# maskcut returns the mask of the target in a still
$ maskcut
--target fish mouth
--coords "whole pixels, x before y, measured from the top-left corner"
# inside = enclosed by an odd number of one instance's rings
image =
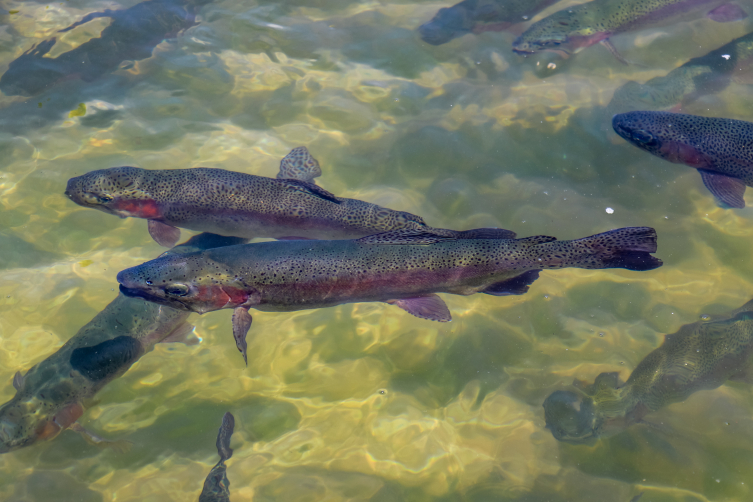
[[[170,298],[170,299],[155,295],[139,288],[132,288],[119,284],[119,290],[124,296],[132,298],[139,298],[154,303],[185,311],[194,311],[189,306],[178,300]]]
[[[525,49],[513,48],[512,51],[516,54],[523,56],[531,55],[536,53],[536,50],[529,49]]]

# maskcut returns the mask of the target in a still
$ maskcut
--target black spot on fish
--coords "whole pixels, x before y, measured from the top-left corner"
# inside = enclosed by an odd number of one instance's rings
[[[72,351],[70,361],[71,366],[93,382],[106,379],[128,367],[142,355],[143,351],[141,344],[134,338],[126,336],[120,336],[94,346],[77,348]]]

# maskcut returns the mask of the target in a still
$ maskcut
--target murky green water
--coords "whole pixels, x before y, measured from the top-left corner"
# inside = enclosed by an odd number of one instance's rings
[[[12,376],[49,356],[116,296],[116,272],[157,256],[163,250],[148,237],[145,220],[122,220],[74,205],[63,194],[67,179],[94,169],[123,165],[160,169],[208,166],[274,177],[280,159],[294,146],[305,145],[322,164],[321,186],[334,193],[422,215],[431,226],[460,229],[499,225],[523,236],[543,234],[572,239],[627,225],[655,226],[664,267],[651,272],[564,270],[544,272],[524,297],[444,296],[455,320],[447,324],[424,321],[384,304],[361,304],[293,313],[254,313],[247,370],[233,343],[229,311],[190,317],[203,341],[199,346],[160,345],[100,393],[80,423],[108,438],[127,438],[135,444],[127,454],[89,446],[75,433],[0,457],[1,501],[196,501],[206,474],[217,459],[215,439],[223,412],[232,411],[237,421],[228,473],[233,501],[626,501],[643,491],[642,501],[744,501],[753,496],[753,405],[750,386],[735,384],[697,394],[648,417],[659,429],[639,425],[589,447],[558,443],[544,427],[542,401],[577,378],[590,381],[602,371],[618,371],[624,380],[637,363],[682,324],[739,307],[753,296],[753,263],[750,259],[751,210],[720,210],[693,170],[654,158],[614,138],[604,109],[616,88],[631,79],[644,82],[751,31],[751,19],[721,25],[706,19],[614,37],[615,46],[636,65],[625,67],[597,45],[566,61],[547,56],[523,58],[510,52],[514,32],[468,35],[436,48],[422,42],[414,30],[448,2],[237,2],[218,0],[200,9],[201,23],[157,47],[152,57],[88,83],[73,78],[31,98],[0,96],[0,383],[0,403],[13,397]],[[109,22],[101,18],[64,34],[55,33],[91,12],[133,6],[135,2],[69,1],[62,3],[6,2],[0,37],[0,71],[36,43],[59,35],[59,54],[97,35]],[[747,120],[753,115],[753,88],[736,82],[720,93],[704,97],[682,111]],[[87,113],[68,115],[84,102]]]

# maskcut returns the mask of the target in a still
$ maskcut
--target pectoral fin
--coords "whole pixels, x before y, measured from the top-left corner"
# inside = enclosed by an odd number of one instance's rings
[[[23,377],[20,372],[21,371],[17,371],[14,376],[13,379],[12,383],[14,388],[18,391],[22,389],[23,383]]]
[[[530,284],[532,284],[539,276],[540,270],[529,270],[519,275],[506,280],[494,283],[480,292],[496,296],[521,295],[527,292]]]
[[[387,301],[388,304],[395,305],[409,313],[417,317],[424,319],[442,322],[447,322],[451,321],[451,315],[448,308],[442,299],[438,296],[434,294],[424,296]]]
[[[609,40],[605,38],[599,42],[603,46],[620,62],[626,65],[630,65],[630,62],[623,57]]]
[[[322,173],[319,163],[308,151],[306,147],[301,146],[294,149],[284,157],[280,163],[280,170],[277,176],[278,179],[295,179],[314,184],[314,178],[319,177]]]
[[[196,345],[200,343],[200,338],[194,334],[195,327],[191,324],[184,322],[171,332],[166,338],[162,339],[160,343],[183,343],[186,345]]]
[[[707,15],[708,18],[719,23],[738,21],[748,17],[747,13],[738,5],[732,3],[728,3],[720,6],[710,11]]]
[[[177,243],[180,237],[180,230],[177,228],[155,220],[148,220],[148,227],[149,233],[154,240],[157,243],[164,247],[171,248]]]
[[[721,203],[722,207],[729,208],[744,208],[745,204],[744,199],[745,185],[741,180],[710,171],[699,169],[704,184],[707,188],[717,199]]]
[[[246,337],[252,323],[252,317],[249,313],[247,307],[236,307],[232,317],[233,333],[237,348],[242,354],[244,361],[247,367],[247,348]]]
[[[117,440],[113,441],[102,438],[87,430],[76,421],[69,426],[69,429],[78,433],[84,438],[86,442],[92,445],[102,447],[108,447],[112,448],[118,452],[123,453],[129,450],[133,444],[131,441],[123,440]]]

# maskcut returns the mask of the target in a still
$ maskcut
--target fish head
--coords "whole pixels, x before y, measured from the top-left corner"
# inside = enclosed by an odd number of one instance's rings
[[[513,43],[513,52],[523,55],[531,54],[543,51],[549,51],[557,53],[566,58],[584,48],[599,42],[607,38],[609,33],[596,31],[578,18],[580,13],[575,10],[566,9],[555,13],[533,24],[520,36]]]
[[[617,114],[612,118],[612,125],[615,132],[624,139],[636,146],[653,154],[659,155],[662,148],[662,141],[658,132],[662,125],[655,120],[658,116],[654,113],[642,111]]]
[[[126,296],[135,297],[181,310],[196,312],[200,314],[225,308],[234,308],[247,302],[250,296],[244,283],[221,264],[213,261],[203,253],[191,253],[183,255],[166,255],[138,266],[121,271],[117,277],[121,292]]]
[[[72,201],[81,206],[100,210],[123,218],[131,216],[152,219],[161,217],[161,212],[152,192],[151,187],[145,178],[149,171],[134,167],[126,166],[92,171],[84,175],[72,178],[68,181],[65,193]]]
[[[593,400],[589,397],[570,391],[557,390],[547,397],[543,404],[545,415],[546,426],[557,440],[575,444],[591,444],[599,437],[599,429],[594,411]]]
[[[459,8],[457,5],[449,8],[441,8],[433,18],[428,22],[421,25],[418,29],[421,39],[427,43],[434,45],[440,45],[448,42],[467,33],[471,33],[472,23],[469,21],[466,9]]]
[[[53,438],[74,422],[83,414],[84,408],[80,403],[75,402],[56,405],[37,395],[25,395],[19,392],[13,399],[0,407],[0,453],[7,453],[33,444],[41,440],[48,440]]]

